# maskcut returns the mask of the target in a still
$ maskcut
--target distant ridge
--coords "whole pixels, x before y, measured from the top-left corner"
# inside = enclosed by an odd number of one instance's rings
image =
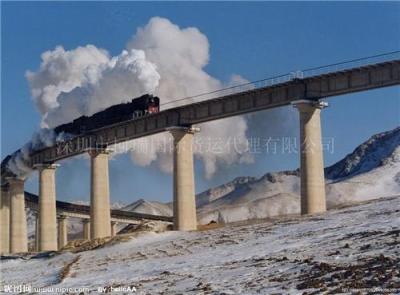
[[[325,174],[326,178],[335,180],[358,175],[372,170],[393,161],[398,161],[399,153],[395,153],[396,149],[400,146],[400,126],[390,131],[380,133],[373,136],[355,149],[352,153],[347,155],[345,158],[333,165],[325,169]]]

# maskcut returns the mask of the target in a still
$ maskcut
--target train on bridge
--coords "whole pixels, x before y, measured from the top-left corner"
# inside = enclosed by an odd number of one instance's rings
[[[82,116],[69,123],[58,126],[54,129],[57,134],[62,132],[72,134],[82,134],[106,126],[118,123],[151,114],[160,112],[160,99],[157,97],[150,94],[146,94],[131,100],[131,102],[114,105],[102,111],[96,113],[91,116]]]

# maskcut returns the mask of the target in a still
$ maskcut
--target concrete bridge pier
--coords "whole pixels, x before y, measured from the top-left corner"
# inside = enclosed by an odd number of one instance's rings
[[[35,251],[38,252],[39,252],[39,241],[40,237],[39,228],[39,216],[38,212],[36,212],[35,217]]]
[[[0,253],[3,254],[8,254],[10,251],[10,238],[9,240],[10,234],[10,197],[9,188],[6,186],[2,186],[1,188],[0,207],[0,225],[1,223],[0,232],[1,230],[0,239]]]
[[[9,185],[10,201],[10,253],[22,253],[28,251],[27,234],[27,222],[25,208],[24,184],[24,180],[17,178],[8,178]]]
[[[88,219],[84,219],[82,220],[83,228],[83,239],[88,240],[90,240],[90,220]]]
[[[322,147],[320,114],[322,109],[327,106],[327,103],[317,101],[305,100],[300,100],[292,103],[299,110],[300,120],[300,155],[301,201],[301,214],[311,214],[325,212],[326,208],[325,183],[324,173],[323,152]]]
[[[57,240],[57,228],[56,205],[56,193],[55,174],[56,168],[60,165],[54,164],[40,164],[35,166],[38,168],[39,176],[39,247],[38,251],[55,251],[58,249]]]
[[[111,151],[92,149],[88,152],[91,158],[91,192],[90,215],[90,235],[92,239],[97,238],[106,237],[111,235],[110,199],[109,194],[109,177],[108,156]]]
[[[173,202],[173,221],[175,230],[185,231],[196,230],[197,226],[195,195],[194,170],[193,157],[193,137],[195,132],[200,130],[189,127],[174,127],[167,130],[171,132],[174,140],[173,163],[173,193],[174,197]]]
[[[61,249],[67,244],[68,240],[68,232],[67,228],[68,222],[67,216],[63,215],[60,215],[58,218],[58,247],[59,251]]]
[[[117,233],[117,222],[113,221],[111,223],[111,236],[115,236]]]

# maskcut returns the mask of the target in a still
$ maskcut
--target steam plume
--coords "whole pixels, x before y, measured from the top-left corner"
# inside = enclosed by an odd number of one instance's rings
[[[143,27],[139,28],[128,42],[126,48],[118,56],[110,57],[109,53],[92,45],[88,45],[71,50],[66,50],[60,46],[41,55],[42,62],[38,71],[27,71],[26,76],[29,83],[33,99],[42,117],[41,128],[53,128],[63,123],[69,122],[82,115],[90,115],[112,105],[128,101],[145,93],[153,93],[161,98],[161,104],[180,98],[212,91],[235,84],[247,81],[238,75],[233,75],[231,81],[224,83],[209,75],[203,68],[209,63],[209,43],[207,37],[196,28],[181,28],[164,18],[154,17]],[[196,136],[199,147],[195,151],[195,156],[203,161],[207,178],[211,176],[217,171],[219,164],[246,163],[253,161],[252,156],[246,152],[248,122],[244,116],[239,116],[200,125],[202,131]],[[133,147],[142,142],[151,143],[151,148],[144,150],[133,148],[130,155],[136,164],[145,166],[157,161],[162,171],[172,171],[171,150],[165,147],[171,136],[164,133],[134,141]],[[32,143],[27,144],[10,166],[13,171],[26,171],[18,163],[23,162],[30,150],[37,147]],[[211,140],[218,141],[226,147],[217,152],[211,152],[203,145]],[[56,140],[55,136],[45,137],[39,135],[40,145],[50,145]],[[42,131],[38,133],[47,135],[48,131]]]

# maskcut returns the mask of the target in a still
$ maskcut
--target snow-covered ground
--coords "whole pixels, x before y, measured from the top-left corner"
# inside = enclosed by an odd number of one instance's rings
[[[360,294],[371,293],[373,289],[390,294],[400,293],[400,196],[372,201],[356,206],[332,210],[322,215],[301,217],[294,216],[245,225],[231,225],[221,228],[204,231],[186,232],[141,233],[125,242],[116,243],[86,252],[57,254],[52,257],[2,259],[1,264],[1,286],[25,284],[36,287],[89,288],[92,294],[99,294],[98,288],[135,287],[138,294],[301,294],[305,292],[317,294],[328,290],[331,294],[349,293],[355,289],[362,290]]]

